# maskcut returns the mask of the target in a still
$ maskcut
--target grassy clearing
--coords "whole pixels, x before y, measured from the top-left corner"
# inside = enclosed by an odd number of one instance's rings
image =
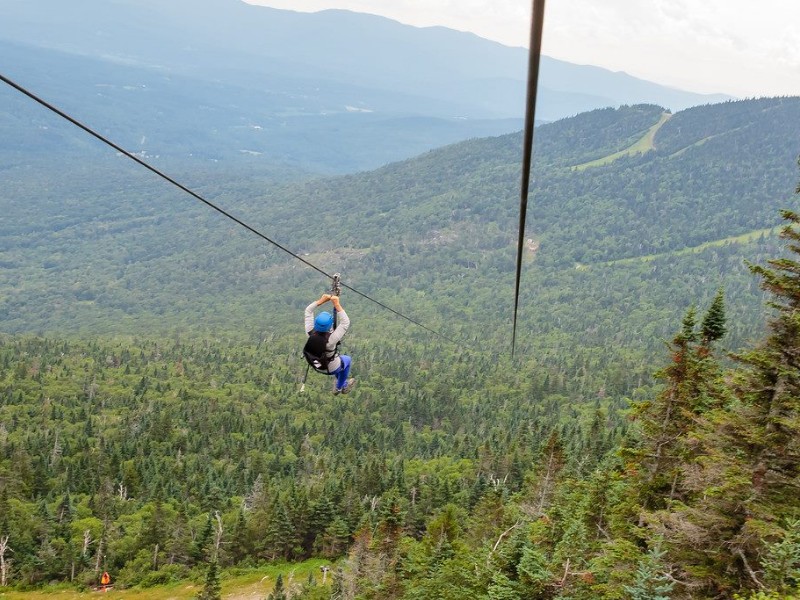
[[[698,141],[689,146],[685,147],[670,155],[670,158],[676,158],[680,156],[693,148],[699,147],[703,145],[707,142],[719,135],[712,135],[714,136],[709,136]]]
[[[696,142],[670,155],[670,158],[675,158],[680,156],[693,148],[699,147],[703,145],[709,141],[723,135],[727,135],[734,132],[740,131],[744,127],[739,127],[720,134],[711,135]]]
[[[572,170],[579,171],[589,168],[607,165],[622,157],[638,154],[643,154],[654,149],[654,139],[657,132],[672,115],[669,113],[663,113],[659,121],[648,130],[642,138],[628,148],[602,158],[598,159],[572,167]]]
[[[229,572],[223,571],[221,578],[222,596],[224,600],[263,600],[272,590],[278,574],[282,574],[286,584],[299,587],[307,581],[310,572],[321,584],[321,567],[331,562],[320,559],[312,559],[301,563],[269,565],[264,567],[249,569],[236,569]],[[0,600],[87,600],[91,598],[98,600],[187,600],[194,598],[203,588],[203,583],[198,583],[185,581],[172,584],[150,588],[113,589],[107,592],[90,591],[80,592],[71,587],[64,585],[46,587],[35,591],[0,591]],[[329,573],[328,584],[332,580]]]
[[[649,262],[661,258],[672,256],[681,256],[701,252],[707,248],[723,246],[729,244],[744,244],[752,242],[763,236],[770,237],[778,234],[784,225],[776,226],[776,227],[752,231],[738,236],[733,236],[717,240],[706,242],[700,245],[664,253],[640,256],[599,263],[595,263],[590,265],[582,264],[576,264],[576,270],[587,270],[593,267],[609,266],[630,264],[638,262]]]

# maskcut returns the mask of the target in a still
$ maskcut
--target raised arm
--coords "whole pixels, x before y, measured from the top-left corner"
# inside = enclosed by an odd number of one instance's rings
[[[334,296],[330,298],[334,305],[336,312],[337,326],[331,335],[328,340],[328,347],[333,348],[343,338],[350,326],[350,320],[347,314],[342,307],[338,296]]]

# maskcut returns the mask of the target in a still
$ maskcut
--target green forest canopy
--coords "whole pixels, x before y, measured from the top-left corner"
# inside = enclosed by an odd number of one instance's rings
[[[526,332],[521,359],[511,362],[504,347],[511,211],[497,202],[512,179],[514,136],[469,142],[372,173],[285,187],[250,207],[257,222],[269,215],[306,242],[308,255],[328,266],[344,260],[349,280],[472,342],[457,348],[429,338],[357,303],[349,350],[355,357],[360,389],[352,396],[332,396],[319,379],[300,396],[299,315],[315,282],[267,249],[260,257],[244,250],[252,241],[217,225],[199,210],[163,209],[156,192],[149,213],[133,205],[89,192],[62,203],[41,184],[38,204],[7,204],[15,218],[4,222],[3,321],[7,334],[0,343],[0,534],[14,551],[8,574],[13,585],[96,581],[98,568],[110,569],[122,585],[151,585],[186,577],[204,578],[208,561],[226,566],[312,557],[347,558],[332,586],[302,591],[308,599],[346,592],[359,598],[430,598],[446,589],[452,598],[529,598],[726,597],[760,588],[785,593],[798,584],[797,460],[796,265],[773,236],[714,246],[702,244],[777,224],[766,208],[786,203],[785,183],[757,172],[783,173],[782,159],[763,144],[759,135],[779,137],[794,125],[779,123],[798,103],[764,100],[674,114],[656,134],[654,151],[576,173],[568,166],[622,150],[661,117],[657,106],[599,112],[581,129],[601,132],[584,154],[553,165],[538,181],[537,249],[526,264]],[[759,278],[778,306],[762,344],[748,343],[761,329],[759,281],[740,264],[743,251],[753,257]],[[622,184],[636,178],[653,183],[652,194],[626,205]],[[15,174],[12,194],[29,195],[34,182]],[[648,244],[627,243],[637,225],[654,236]],[[334,207],[342,196],[355,199],[347,220]],[[738,361],[730,364],[721,347],[743,348]],[[87,180],[76,171],[60,193]],[[724,150],[711,142],[728,136],[738,141]],[[556,191],[576,200],[557,209]],[[246,180],[230,187],[245,197]],[[321,220],[309,223],[309,202]],[[322,222],[331,236],[313,236]],[[650,375],[666,363],[655,386]],[[653,260],[624,260],[659,252]],[[692,169],[691,152],[705,168]]]

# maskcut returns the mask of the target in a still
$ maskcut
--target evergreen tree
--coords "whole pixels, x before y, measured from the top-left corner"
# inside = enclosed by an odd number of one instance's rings
[[[66,493],[62,499],[56,511],[55,521],[56,519],[55,535],[65,540],[69,538],[71,534],[71,526],[74,511],[69,493]]]
[[[396,543],[403,526],[403,511],[400,502],[398,491],[393,488],[382,499],[380,510],[380,522],[379,524],[380,534],[385,544],[393,547]]]
[[[545,592],[547,585],[554,580],[554,575],[548,568],[548,559],[544,552],[540,549],[528,544],[524,544],[522,549],[522,553],[516,568],[522,588],[529,597],[537,597]]]
[[[696,325],[696,310],[694,306],[690,306],[686,313],[682,322],[682,328],[680,336],[677,341],[682,341],[685,343],[697,341],[697,333],[695,329]]]
[[[636,571],[633,585],[624,587],[631,600],[670,600],[670,593],[675,585],[669,574],[665,573],[662,559],[666,553],[656,545],[640,560]]]
[[[744,579],[756,584],[755,568],[763,551],[760,541],[769,530],[779,535],[781,530],[779,524],[784,518],[796,518],[797,504],[797,482],[800,470],[800,262],[791,256],[768,261],[768,266],[751,266],[751,270],[762,278],[762,287],[774,296],[770,304],[776,312],[769,322],[769,334],[765,341],[753,350],[738,356],[743,366],[734,382],[739,403],[720,422],[726,434],[727,453],[743,457],[744,471],[751,484],[751,491],[740,512],[739,531],[730,542]],[[795,228],[800,222],[800,214],[784,210],[783,217],[790,223],[782,230],[781,237],[788,241],[788,249],[796,255],[800,254],[800,232]]]
[[[193,553],[196,547],[192,544],[190,528],[185,506],[182,502],[178,507],[178,511],[172,525],[168,541],[167,540],[166,551],[170,557],[170,562],[187,563],[194,560]]]
[[[334,512],[333,505],[326,490],[324,490],[322,495],[313,506],[309,520],[309,524],[307,537],[304,543],[304,547],[309,554],[312,550],[318,551],[322,544],[323,535],[326,530],[332,521]]]
[[[205,524],[201,532],[197,538],[191,552],[191,558],[196,562],[202,562],[206,557],[207,553],[213,534],[213,520],[212,515],[209,514]]]
[[[297,595],[290,596],[295,600],[329,600],[330,596],[330,587],[318,585],[314,576],[311,572],[306,582]]]
[[[303,558],[307,549],[311,546],[312,534],[310,531],[310,524],[312,509],[305,488],[293,484],[291,488],[288,503],[288,518],[291,526],[287,542],[292,558]]]
[[[314,576],[313,572],[309,572],[309,573],[308,577],[304,586],[305,588],[309,589],[313,588],[317,586],[316,578]]]
[[[720,288],[716,294],[709,309],[703,319],[701,326],[701,331],[703,342],[707,345],[722,338],[726,332],[726,318],[724,304],[724,297],[723,290]]]
[[[351,531],[346,521],[340,517],[336,517],[326,530],[322,538],[322,555],[328,558],[335,558],[343,554],[351,540]]]
[[[762,277],[762,287],[773,294],[776,314],[770,321],[768,338],[754,349],[738,356],[741,366],[729,376],[731,398],[711,404],[711,409],[695,413],[684,434],[674,437],[688,450],[677,456],[674,481],[669,498],[674,501],[646,517],[655,533],[662,536],[669,561],[684,570],[677,577],[695,586],[698,594],[724,595],[728,589],[763,588],[764,573],[770,563],[770,540],[792,538],[781,526],[782,520],[796,517],[797,503],[796,481],[800,473],[800,292],[800,263],[788,257],[769,261],[767,267],[751,266],[751,270]],[[794,228],[800,221],[797,214],[787,211],[783,215],[791,223],[781,232],[793,253],[800,253],[800,234]],[[712,389],[705,385],[691,389],[687,398],[697,406],[709,405],[700,400],[702,389]],[[717,375],[715,386],[720,389],[722,378]]]
[[[147,521],[144,529],[141,534],[141,543],[143,547],[151,548],[157,545],[163,546],[164,540],[164,533],[166,529],[166,517],[164,513],[163,502],[159,494],[154,502],[151,515]]]
[[[287,592],[284,587],[284,584],[282,574],[279,574],[276,581],[274,588],[272,592],[268,597],[268,600],[288,600]]]
[[[209,562],[209,565],[203,590],[196,596],[197,600],[221,600],[221,585],[219,580],[218,565],[216,560]]]
[[[266,551],[271,561],[278,558],[285,559],[289,558],[294,547],[294,534],[295,530],[289,516],[289,513],[283,501],[279,497],[273,505],[266,533]]]
[[[625,453],[633,456],[643,469],[639,476],[643,507],[650,510],[662,507],[670,501],[684,497],[686,491],[683,481],[686,477],[685,467],[702,451],[693,440],[693,434],[702,415],[725,402],[726,390],[720,379],[721,369],[706,343],[698,345],[694,333],[694,308],[690,307],[684,317],[681,332],[671,341],[672,362],[656,375],[666,383],[665,389],[657,398],[639,403],[633,410],[639,424],[642,438],[639,449],[626,449]],[[713,331],[719,333],[720,322],[715,316]],[[714,314],[719,314],[716,308]]]
[[[648,525],[644,533],[655,547],[663,537],[663,549],[659,551],[670,564],[680,565],[685,570],[678,575],[699,589],[704,586],[711,590],[718,589],[730,558],[717,552],[716,544],[721,531],[731,532],[737,525],[725,515],[725,511],[709,505],[708,500],[711,495],[706,487],[719,482],[722,467],[709,467],[718,453],[719,443],[710,435],[715,429],[713,423],[719,411],[723,411],[730,399],[730,392],[723,381],[721,369],[712,352],[711,341],[704,336],[700,343],[693,341],[692,307],[683,321],[682,331],[671,342],[672,361],[659,375],[666,383],[664,391],[654,400],[640,403],[634,410],[643,435],[637,449],[626,449],[623,454],[633,458],[635,478],[633,489],[638,489],[641,506],[638,525]],[[642,587],[644,582],[637,579],[641,594],[651,593]],[[715,493],[712,497],[728,499],[727,495]]]
[[[247,524],[244,509],[239,509],[237,516],[237,520],[232,532],[229,552],[234,563],[239,563],[249,553],[250,549]]]
[[[800,519],[787,521],[782,537],[777,541],[767,544],[762,563],[765,571],[765,583],[779,593],[788,593],[793,590],[800,591]]]

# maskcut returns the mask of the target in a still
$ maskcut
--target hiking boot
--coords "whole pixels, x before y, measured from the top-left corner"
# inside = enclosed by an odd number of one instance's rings
[[[338,385],[337,379],[334,376],[333,381],[333,395],[338,395],[343,390],[338,389],[337,385]]]
[[[350,392],[354,386],[356,382],[355,378],[351,378],[347,380],[346,384],[340,391],[341,393],[346,394]]]

